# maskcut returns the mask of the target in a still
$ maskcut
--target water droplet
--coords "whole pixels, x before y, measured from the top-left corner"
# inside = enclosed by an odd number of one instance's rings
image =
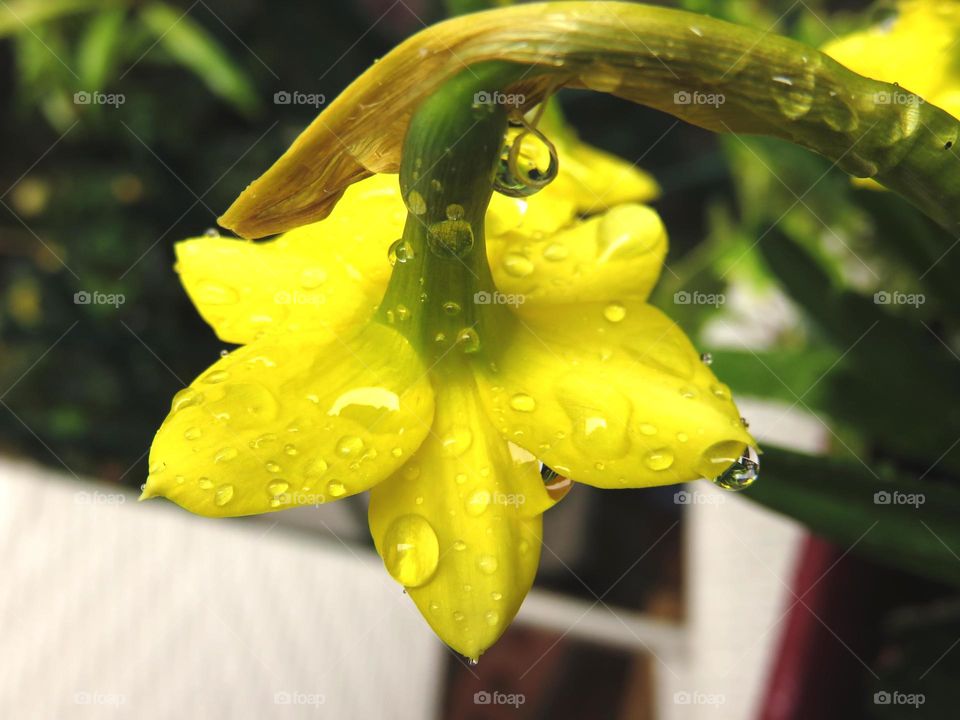
[[[463,206],[455,203],[448,205],[445,210],[446,217],[450,220],[462,220],[465,212]]]
[[[494,601],[498,601],[502,599],[503,596],[502,593],[494,591],[495,592],[491,592],[491,597]]]
[[[207,490],[214,488],[214,483],[210,479],[206,477],[202,477],[198,479],[198,486],[200,489]]]
[[[220,358],[224,358],[228,356],[230,351],[225,349],[224,349],[220,351]]]
[[[332,497],[339,498],[346,494],[346,488],[344,484],[337,480],[332,480],[327,483],[327,491]]]
[[[639,425],[640,432],[645,435],[650,436],[656,435],[658,431],[655,425],[647,423],[643,423]]]
[[[465,615],[459,611],[455,611],[453,614],[454,621],[461,622],[465,619]],[[474,664],[479,661],[469,660],[470,664]]]
[[[283,480],[278,480],[271,481],[268,485],[268,491],[271,496],[275,497],[283,495],[289,490],[290,484]]]
[[[497,559],[491,555],[482,555],[477,560],[477,567],[483,574],[490,575],[497,571],[499,565]]]
[[[464,353],[470,354],[478,352],[481,346],[481,342],[479,334],[473,327],[463,329],[458,333],[457,342]]]
[[[620,303],[611,303],[605,307],[603,314],[606,320],[612,323],[619,323],[626,317],[627,311],[624,305]]]
[[[220,238],[220,233],[217,228],[208,228],[203,233],[204,237],[211,238]]]
[[[350,435],[342,437],[338,442],[336,449],[337,454],[345,458],[355,457],[361,453],[365,446],[363,440],[357,436]]]
[[[198,440],[202,435],[202,431],[196,427],[192,427],[187,429],[184,433],[184,437],[188,440]]]
[[[523,255],[515,252],[511,252],[506,255],[503,260],[503,266],[505,271],[512,276],[519,278],[528,276],[534,272],[535,268],[533,262]]]
[[[473,247],[475,239],[473,229],[470,223],[464,220],[445,220],[429,226],[427,232],[428,245],[434,253],[443,256],[464,257]]]
[[[307,290],[315,289],[321,286],[327,279],[327,274],[322,268],[316,267],[305,268],[301,273],[300,280],[301,286]]]
[[[394,520],[386,532],[382,542],[384,563],[392,577],[406,587],[418,587],[428,582],[435,572],[439,561],[439,543],[434,529],[424,517],[414,514],[407,514]]]
[[[678,432],[676,435],[677,440],[682,443],[684,443],[688,442],[689,438],[689,437],[686,433],[682,432]]]
[[[424,497],[422,496],[417,496],[415,499],[415,504],[418,505],[422,505],[424,502]]]
[[[584,387],[580,375],[572,372],[569,377],[563,378],[556,386],[557,400],[571,421],[572,427],[571,440],[580,450],[595,458],[612,459],[623,457],[631,449],[628,431],[632,409],[632,403],[615,388],[610,386]]]
[[[522,393],[517,393],[511,397],[509,403],[511,408],[520,412],[533,412],[536,408],[536,402],[534,398],[529,395]]]
[[[454,316],[458,314],[461,310],[461,306],[457,302],[449,301],[443,304],[443,309],[445,313],[449,316]]]
[[[395,447],[391,449],[391,455],[396,458],[402,457],[403,453],[403,449],[400,447]]]
[[[215,463],[220,463],[227,462],[237,457],[238,451],[232,447],[225,447],[217,453],[214,459]]]
[[[723,400],[730,400],[731,398],[730,388],[727,385],[720,383],[711,386],[711,390],[714,395],[719,398]]]
[[[557,242],[552,242],[544,248],[542,254],[545,259],[555,262],[564,260],[569,256],[569,248],[564,244]]]
[[[644,464],[653,471],[662,471],[671,467],[674,461],[674,454],[670,449],[665,447],[650,451],[644,457]]]
[[[458,426],[451,429],[442,439],[441,454],[445,457],[451,458],[460,456],[471,446],[473,438],[472,430],[464,426]]]
[[[453,549],[457,551],[461,551],[465,550],[467,546],[466,543],[461,540],[458,540],[453,543]]]
[[[270,462],[265,463],[265,467],[268,472],[273,473],[278,473],[281,471],[281,467],[275,462]]]
[[[594,91],[608,93],[613,92],[619,88],[623,82],[623,73],[611,64],[602,62],[594,62],[583,71],[580,75],[580,79],[586,87]]]
[[[478,665],[479,663],[479,658],[467,658],[467,662],[469,666],[474,667]]]
[[[171,409],[171,413],[176,413],[188,407],[199,405],[204,400],[204,395],[189,387],[177,392],[172,400]]]
[[[491,502],[491,493],[485,489],[479,489],[471,493],[466,502],[465,507],[467,514],[473,517],[478,517],[486,511]]]
[[[229,372],[222,370],[218,370],[216,371],[212,371],[208,373],[201,378],[201,382],[208,384],[217,384],[223,382],[229,378]]]
[[[412,190],[407,197],[407,206],[410,212],[416,215],[423,215],[427,210],[426,202],[421,194],[417,190]]]
[[[704,353],[700,355],[700,359],[703,364],[707,366],[712,365],[713,357],[711,353]]]
[[[230,502],[234,496],[234,486],[229,484],[219,486],[215,493],[215,504],[221,508]]]
[[[747,446],[746,450],[729,468],[713,479],[714,484],[725,490],[739,491],[747,488],[755,482],[759,474],[759,460],[757,452],[753,447]]]
[[[415,257],[415,251],[413,245],[407,240],[400,238],[391,244],[388,251],[388,258],[391,264],[401,263],[402,264],[407,262]]]
[[[485,620],[489,626],[497,626],[500,617],[498,612],[491,610],[485,613]]]

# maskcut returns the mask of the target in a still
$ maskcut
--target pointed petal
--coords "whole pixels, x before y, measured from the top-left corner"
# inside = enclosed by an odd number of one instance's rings
[[[493,367],[477,376],[484,404],[502,435],[533,453],[558,472],[579,482],[605,488],[656,486],[718,475],[753,441],[743,427],[729,391],[700,360],[687,337],[661,311],[637,301],[612,304],[524,307],[518,312],[519,326]]]
[[[571,227],[553,235],[536,237],[511,236],[503,240],[491,239],[488,249],[494,280],[501,293],[514,296],[524,303],[557,304],[647,298],[658,278],[667,252],[667,232],[658,214],[648,206],[625,204],[585,221],[579,221]]]
[[[429,624],[445,643],[466,657],[476,658],[502,634],[514,616],[533,581],[539,559],[542,511],[553,504],[543,485],[535,458],[514,445],[515,456],[490,424],[480,406],[473,381],[438,380],[437,409],[434,430],[411,461],[398,473],[372,490],[369,514],[371,534],[390,574],[404,585]]]
[[[220,340],[245,345],[265,333],[286,329],[300,331],[330,328],[337,331],[364,323],[382,296],[391,268],[387,255],[390,244],[400,236],[406,215],[395,175],[374,176],[350,187],[332,214],[325,220],[287,232],[273,241],[258,243],[219,237],[200,237],[177,244],[177,268],[187,292],[205,320],[214,328]]]
[[[433,391],[419,358],[408,342],[393,330],[374,323],[344,341],[326,332],[267,336],[224,357],[174,398],[172,410],[156,435],[150,454],[150,473],[143,497],[165,496],[194,513],[209,516],[234,516],[262,513],[300,505],[312,505],[364,491],[396,471],[420,445],[429,430],[433,414]]]

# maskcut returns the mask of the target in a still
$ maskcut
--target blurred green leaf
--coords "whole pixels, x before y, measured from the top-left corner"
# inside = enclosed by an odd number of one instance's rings
[[[955,443],[960,422],[960,405],[943,399],[960,397],[960,363],[924,320],[919,306],[902,305],[899,315],[887,310],[890,306],[875,297],[870,299],[836,286],[808,252],[776,229],[761,241],[762,254],[786,291],[808,312],[844,360],[823,380],[829,393],[827,412],[833,417],[852,424],[885,453],[891,453],[927,466],[937,460],[945,466],[960,470],[960,451]]]
[[[237,69],[232,59],[214,38],[186,13],[162,3],[152,3],[143,8],[140,16],[143,22],[173,59],[190,69],[202,79],[210,90],[244,113],[250,113],[257,109],[259,102],[253,86],[244,73]]]
[[[35,26],[47,21],[59,18],[66,15],[106,6],[112,6],[120,4],[118,0],[9,0],[0,4],[0,37],[23,32],[35,32]]]
[[[126,11],[121,8],[96,14],[90,20],[77,50],[77,68],[82,89],[90,91],[102,90],[114,73],[120,55],[119,51]]]
[[[777,448],[765,447],[762,479],[745,492],[750,498],[799,521],[845,548],[851,548],[914,574],[960,586],[960,491],[937,483],[916,481],[885,471],[875,474],[860,464],[799,454]]]
[[[815,409],[823,409],[829,405],[829,394],[826,386],[820,382],[833,368],[839,359],[838,353],[828,348],[812,348],[800,350],[776,350],[755,353],[724,350],[712,352],[714,369],[718,371],[738,396],[751,396],[783,401],[793,405],[801,397],[804,404]]]

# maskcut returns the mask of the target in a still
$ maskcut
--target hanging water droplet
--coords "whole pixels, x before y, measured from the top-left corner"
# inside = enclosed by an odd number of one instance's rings
[[[701,361],[704,365],[708,366],[712,365],[713,357],[711,353],[703,353],[699,356]]]
[[[759,460],[757,450],[748,445],[743,455],[712,481],[720,488],[731,491],[739,491],[747,488],[757,480],[759,473]]]
[[[418,587],[429,581],[435,572],[439,561],[439,543],[434,529],[424,517],[414,514],[408,514],[400,517],[393,521],[385,534],[382,542],[384,563],[392,577],[406,587]]]
[[[204,237],[213,238],[220,238],[220,233],[217,228],[208,228],[203,233]]]
[[[230,351],[225,349],[224,349],[220,351],[220,358],[224,358],[228,356]]]

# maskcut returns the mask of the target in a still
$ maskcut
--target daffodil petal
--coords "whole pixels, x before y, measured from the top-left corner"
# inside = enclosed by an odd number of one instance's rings
[[[396,176],[378,175],[352,185],[331,215],[322,221],[287,232],[272,241],[256,243],[231,238],[200,237],[177,244],[177,268],[188,293],[203,318],[214,328],[220,340],[245,345],[268,331],[307,331],[328,328],[338,331],[365,322],[381,298],[391,270],[388,254],[389,245],[401,234],[406,215]]]
[[[265,337],[222,358],[173,399],[172,410],[157,433],[150,454],[150,472],[143,497],[164,496],[195,513],[208,516],[234,516],[268,512],[300,505],[312,505],[362,492],[395,472],[419,448],[433,420],[433,391],[418,356],[404,338],[391,329],[372,323],[353,336],[342,340],[331,333],[304,333]]]
[[[519,326],[491,367],[477,372],[483,402],[502,436],[528,449],[553,469],[579,482],[605,488],[657,486],[720,475],[752,441],[742,424],[728,387],[720,383],[676,325],[656,308],[639,302],[575,304],[560,308],[524,306],[517,314]]]
[[[537,460],[520,448],[508,446],[491,425],[479,402],[472,379],[464,381],[438,380],[434,430],[411,461],[395,475],[372,490],[369,512],[370,528],[376,546],[390,574],[403,584],[432,629],[451,647],[466,657],[476,658],[497,640],[511,621],[532,584],[539,561],[542,511],[553,504],[542,483]]]
[[[552,235],[536,238],[513,237],[500,240],[494,238],[489,242],[488,253],[496,286],[506,296],[513,296],[515,303],[543,303],[548,304],[594,302],[631,298],[646,299],[658,279],[667,251],[667,232],[659,216],[651,207],[635,204],[624,204]]]

